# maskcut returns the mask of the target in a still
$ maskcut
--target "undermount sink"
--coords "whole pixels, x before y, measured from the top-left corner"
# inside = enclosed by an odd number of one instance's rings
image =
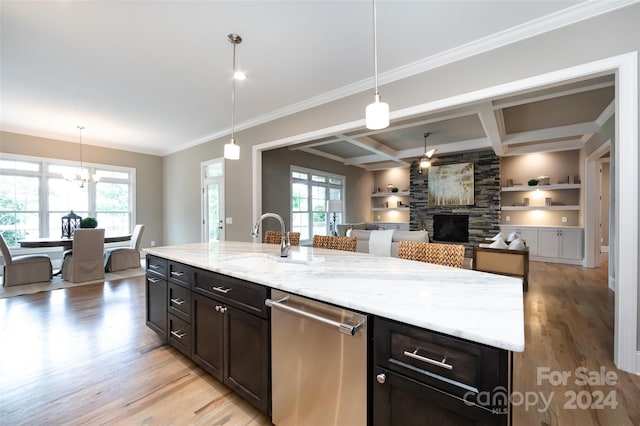
[[[310,264],[318,262],[318,259],[310,260],[305,258],[285,257],[281,257],[277,255],[258,256],[253,255],[242,257],[221,262],[221,266],[247,270],[255,272],[268,272],[272,273],[292,271],[298,271],[307,270]]]

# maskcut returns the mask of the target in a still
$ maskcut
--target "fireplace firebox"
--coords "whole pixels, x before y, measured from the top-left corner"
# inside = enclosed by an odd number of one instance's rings
[[[469,229],[468,231],[469,215],[433,214],[433,241],[442,242],[469,242]]]

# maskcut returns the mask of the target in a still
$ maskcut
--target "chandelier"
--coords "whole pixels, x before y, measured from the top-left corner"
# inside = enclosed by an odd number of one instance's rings
[[[64,178],[68,181],[73,182],[78,184],[80,188],[84,188],[86,184],[91,183],[95,183],[99,181],[99,177],[96,174],[90,175],[88,169],[85,169],[83,165],[82,138],[82,131],[86,128],[82,126],[75,126],[79,129],[80,153],[80,166],[78,170],[74,173],[65,174]]]

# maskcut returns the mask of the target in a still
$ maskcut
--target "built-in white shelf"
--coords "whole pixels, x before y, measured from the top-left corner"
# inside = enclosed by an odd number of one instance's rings
[[[391,208],[387,208],[381,207],[383,208],[372,208],[372,211],[408,211],[411,209],[408,207]]]
[[[543,185],[527,186],[529,185],[506,187],[502,187],[501,191],[505,192],[526,191],[545,190],[543,191],[559,190],[563,190],[580,189],[582,184],[551,184],[549,185]]]
[[[500,210],[507,211],[520,211],[543,210],[553,210],[560,211],[565,210],[563,211],[574,210],[580,210],[580,205],[553,205],[549,206],[543,205],[538,206],[532,205],[528,206],[502,206]]]
[[[372,192],[371,197],[376,198],[381,197],[400,196],[409,196],[411,192],[380,192],[378,193],[373,193]]]

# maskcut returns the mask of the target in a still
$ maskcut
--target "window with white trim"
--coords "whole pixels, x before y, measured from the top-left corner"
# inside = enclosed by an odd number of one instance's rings
[[[344,176],[291,165],[291,232],[300,232],[301,243],[310,243],[314,234],[319,235],[331,235],[334,230],[333,214],[335,214],[335,224],[342,223],[345,212],[344,196],[346,180]],[[333,204],[336,210],[330,211],[329,200],[339,201]]]
[[[3,154],[0,160],[0,230],[10,246],[18,246],[18,240],[26,238],[57,237],[61,236],[61,217],[72,211],[83,217],[96,217],[100,228],[105,228],[105,235],[122,235],[130,233],[135,216],[134,194],[135,182],[135,168],[84,164],[90,175],[99,176],[99,181],[87,183],[82,187],[77,183],[66,180],[65,176],[76,173],[77,167],[73,162],[24,156],[15,156]]]

